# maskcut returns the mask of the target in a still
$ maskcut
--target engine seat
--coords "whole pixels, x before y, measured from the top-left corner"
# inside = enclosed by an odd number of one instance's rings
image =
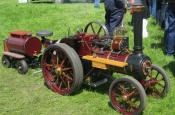
[[[36,35],[40,37],[48,37],[53,35],[53,32],[51,32],[47,30],[42,30],[38,32],[37,33]]]

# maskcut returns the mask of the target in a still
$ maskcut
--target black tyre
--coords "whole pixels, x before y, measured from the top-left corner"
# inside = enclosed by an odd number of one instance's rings
[[[7,68],[10,68],[11,66],[10,58],[7,56],[3,55],[2,58],[2,65]]]
[[[50,45],[45,51],[42,58],[41,65],[42,65],[42,69],[45,81],[46,82],[48,87],[55,92],[56,92],[62,95],[71,95],[75,93],[81,87],[83,80],[83,71],[82,64],[78,55],[73,48],[63,43],[59,43],[59,44]]]
[[[139,115],[144,109],[146,105],[146,94],[143,87],[142,86],[138,81],[133,78],[129,77],[124,77],[122,78],[116,79],[112,82],[110,86],[109,93],[110,101],[114,109],[118,111],[123,114],[128,115]]]
[[[146,83],[147,84],[149,84],[146,87],[146,91],[148,94],[153,96],[154,97],[162,97],[166,96],[170,88],[170,82],[168,77],[164,70],[156,65],[152,65],[151,72],[149,76],[147,76]]]
[[[26,74],[28,71],[28,66],[25,60],[18,60],[17,63],[17,67],[18,73],[22,74]]]

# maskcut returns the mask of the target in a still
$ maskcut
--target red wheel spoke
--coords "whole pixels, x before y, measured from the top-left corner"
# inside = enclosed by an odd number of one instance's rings
[[[119,90],[120,90],[122,94],[126,94],[127,92],[124,86],[120,84],[119,85]]]
[[[50,75],[49,80],[49,81],[54,82],[56,77],[52,75]]]
[[[126,95],[130,98],[136,95],[137,94],[136,89],[135,89]]]
[[[120,95],[114,91],[114,96],[116,97],[120,97],[122,95]]]
[[[56,56],[52,54],[51,59],[51,63],[54,65],[56,65],[57,61],[56,63],[57,59],[56,60],[57,57]]]
[[[54,66],[51,64],[44,63],[43,66],[52,67]]]
[[[73,69],[71,68],[63,68],[62,70],[63,72],[68,71]]]
[[[63,67],[63,65],[65,61],[65,59],[61,62],[60,67]]]
[[[58,66],[59,63],[59,57],[57,55],[57,61],[56,62]]]
[[[61,89],[62,83],[62,82],[61,80],[59,87],[59,89]]]
[[[45,63],[41,65],[44,66],[46,68],[48,69],[46,70],[51,70],[53,66],[54,65],[50,64]]]
[[[70,82],[68,80],[68,89],[70,89]]]
[[[67,85],[65,81],[62,77],[60,77],[64,85],[67,87]]]
[[[58,84],[59,84],[60,78],[60,76],[56,76],[55,78],[56,80],[54,81]]]
[[[62,75],[68,79],[68,80],[73,81],[73,78],[72,78],[64,73]]]

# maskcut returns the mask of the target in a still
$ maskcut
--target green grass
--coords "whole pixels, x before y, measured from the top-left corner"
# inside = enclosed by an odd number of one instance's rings
[[[45,87],[43,83],[43,78],[41,73],[33,75],[32,73],[38,70],[30,69],[26,75],[19,75],[15,69],[7,69],[0,65],[0,114],[11,115],[23,115],[27,114],[36,115],[40,114],[57,115],[113,115],[120,114],[115,111],[108,105],[109,99],[106,93],[108,90],[100,88],[96,90],[90,90],[90,88],[84,88],[77,94],[73,96],[61,96],[52,92]],[[3,50],[3,40],[8,37],[8,32],[16,30],[23,30],[32,31],[34,35],[38,30],[46,29],[54,31],[54,35],[51,39],[59,39],[67,35],[67,31],[69,26],[73,35],[78,27],[84,28],[86,24],[90,21],[97,20],[104,22],[104,12],[103,5],[101,5],[101,9],[94,9],[93,4],[85,4],[81,3],[71,4],[18,4],[16,0],[0,0],[0,52],[4,51]],[[175,72],[175,62],[173,57],[166,57],[163,53],[163,32],[159,26],[155,25],[155,21],[151,18],[149,21],[149,38],[143,40],[145,49],[144,48],[144,53],[150,56],[153,62],[166,70],[171,82],[171,89],[168,95],[163,99],[156,99],[148,96],[147,106],[143,114],[148,115],[174,115],[175,111],[175,83],[175,78],[174,80]],[[130,37],[130,48],[134,47],[133,46],[133,37],[132,28],[128,24],[131,18],[131,15],[127,14],[125,23]]]

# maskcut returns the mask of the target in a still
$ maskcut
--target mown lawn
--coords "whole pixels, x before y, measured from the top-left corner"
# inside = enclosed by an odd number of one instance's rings
[[[26,75],[19,75],[15,69],[5,69],[0,63],[0,114],[11,115],[29,115],[27,114],[36,115],[40,114],[53,115],[115,115],[120,113],[113,110],[108,104],[109,100],[107,93],[108,91],[108,87],[101,87],[94,90],[90,88],[82,88],[80,92],[73,96],[61,96],[52,92],[45,87],[43,83],[43,78],[41,73],[37,74],[32,73],[40,69],[30,69]],[[98,20],[104,22],[104,9],[102,4],[100,9],[94,9],[93,4],[85,4],[81,3],[71,4],[18,4],[16,0],[0,0],[0,52],[4,51],[3,50],[3,40],[8,37],[8,32],[15,30],[23,30],[32,31],[34,35],[38,30],[46,29],[54,31],[54,35],[51,39],[59,39],[67,35],[67,31],[70,26],[71,34],[72,34],[76,31],[78,27],[84,27],[89,21]],[[153,62],[166,70],[171,82],[171,89],[168,95],[163,99],[156,99],[148,96],[148,102],[145,111],[142,113],[145,115],[175,115],[175,78],[174,80],[175,72],[175,62],[174,57],[168,57],[163,54],[163,32],[159,26],[155,25],[155,21],[152,19],[149,20],[149,38],[143,40],[145,48],[143,52],[150,56]],[[130,48],[134,47],[133,46],[133,39],[132,28],[128,24],[131,17],[128,12],[126,18],[125,25],[128,31],[128,35],[130,36]]]

